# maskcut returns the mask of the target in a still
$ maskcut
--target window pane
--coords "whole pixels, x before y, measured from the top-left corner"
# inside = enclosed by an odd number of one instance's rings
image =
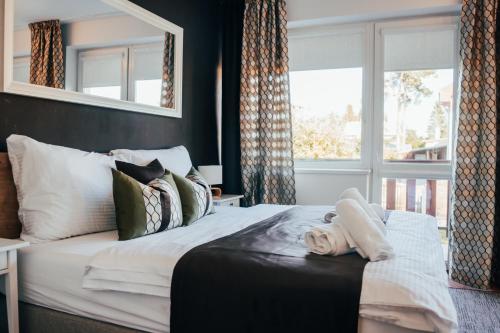
[[[111,98],[116,99],[120,99],[121,97],[121,87],[119,86],[111,86],[109,87],[98,87],[84,88],[83,91],[85,94],[89,94],[97,96]]]
[[[148,46],[139,46],[131,48],[132,55],[131,60],[131,79],[133,82],[133,94],[135,102],[155,106],[161,106],[161,82],[163,71],[162,72],[163,50],[162,45],[150,45]]]
[[[362,88],[363,72],[362,68],[341,68],[337,69],[298,71],[290,73],[290,90],[292,112],[294,155],[296,159],[330,160],[347,159],[360,159],[361,154],[362,94]]]
[[[139,80],[135,81],[135,102],[136,102],[148,105],[156,106],[160,106],[161,94],[161,89],[162,79],[156,80]]]
[[[382,187],[382,206],[390,210],[395,210],[410,211],[424,214],[428,214],[437,217],[439,228],[447,228],[447,224],[449,211],[449,180],[409,179],[393,179],[383,178]]]
[[[384,160],[422,161],[443,160],[449,160],[450,128],[451,112],[453,105],[453,69],[436,70],[385,72],[384,126]]]
[[[384,160],[413,162],[418,161],[450,161],[451,123],[451,118],[453,106],[453,96],[455,41],[455,30],[445,28],[442,30],[434,29],[418,31],[389,32],[384,37]]]
[[[30,57],[17,57],[19,58],[14,58],[13,73],[13,80],[17,82],[29,83],[30,69]]]
[[[124,80],[123,64],[125,53],[122,49],[115,50],[109,49],[103,49],[101,50],[81,52],[79,60],[79,73],[81,74],[80,83],[80,91],[88,94],[117,99],[121,99],[123,90]]]

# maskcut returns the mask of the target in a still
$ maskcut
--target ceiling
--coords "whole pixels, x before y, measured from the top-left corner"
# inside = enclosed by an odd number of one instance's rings
[[[35,1],[31,0],[15,0],[15,28],[26,28],[29,23],[52,19],[59,19],[64,23],[77,21],[92,17],[93,18],[108,16],[113,16],[121,13],[118,10],[110,6],[99,0],[39,0]]]

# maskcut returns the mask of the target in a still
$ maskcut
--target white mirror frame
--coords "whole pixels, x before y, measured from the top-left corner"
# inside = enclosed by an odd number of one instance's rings
[[[30,96],[60,101],[83,104],[128,111],[145,113],[163,116],[182,118],[183,37],[183,29],[176,25],[162,18],[127,0],[99,0],[105,3],[158,28],[171,33],[175,35],[175,45],[174,66],[175,80],[174,84],[175,98],[175,108],[171,109],[102,97],[89,95],[77,92],[29,84],[13,81],[14,29],[14,0],[0,0],[0,20],[4,19],[0,24],[0,91],[8,93]]]

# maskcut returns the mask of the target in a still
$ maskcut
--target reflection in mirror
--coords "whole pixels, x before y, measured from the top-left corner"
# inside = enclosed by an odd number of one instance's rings
[[[35,2],[28,0],[15,0],[15,9],[13,81],[72,91],[108,98],[173,109],[175,108],[175,86],[174,81],[175,55],[175,34],[164,31],[135,17],[120,11],[99,0],[39,0]]]

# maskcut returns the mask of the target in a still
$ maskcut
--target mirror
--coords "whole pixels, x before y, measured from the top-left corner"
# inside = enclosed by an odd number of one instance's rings
[[[4,74],[10,76],[5,88],[9,92],[20,93],[63,100],[177,117],[181,117],[182,57],[183,32],[181,28],[125,0],[4,0],[11,3],[12,14],[6,9],[6,23],[12,21],[12,40],[10,61],[5,61]],[[6,33],[10,27],[6,24]],[[6,57],[9,50],[6,46]]]

